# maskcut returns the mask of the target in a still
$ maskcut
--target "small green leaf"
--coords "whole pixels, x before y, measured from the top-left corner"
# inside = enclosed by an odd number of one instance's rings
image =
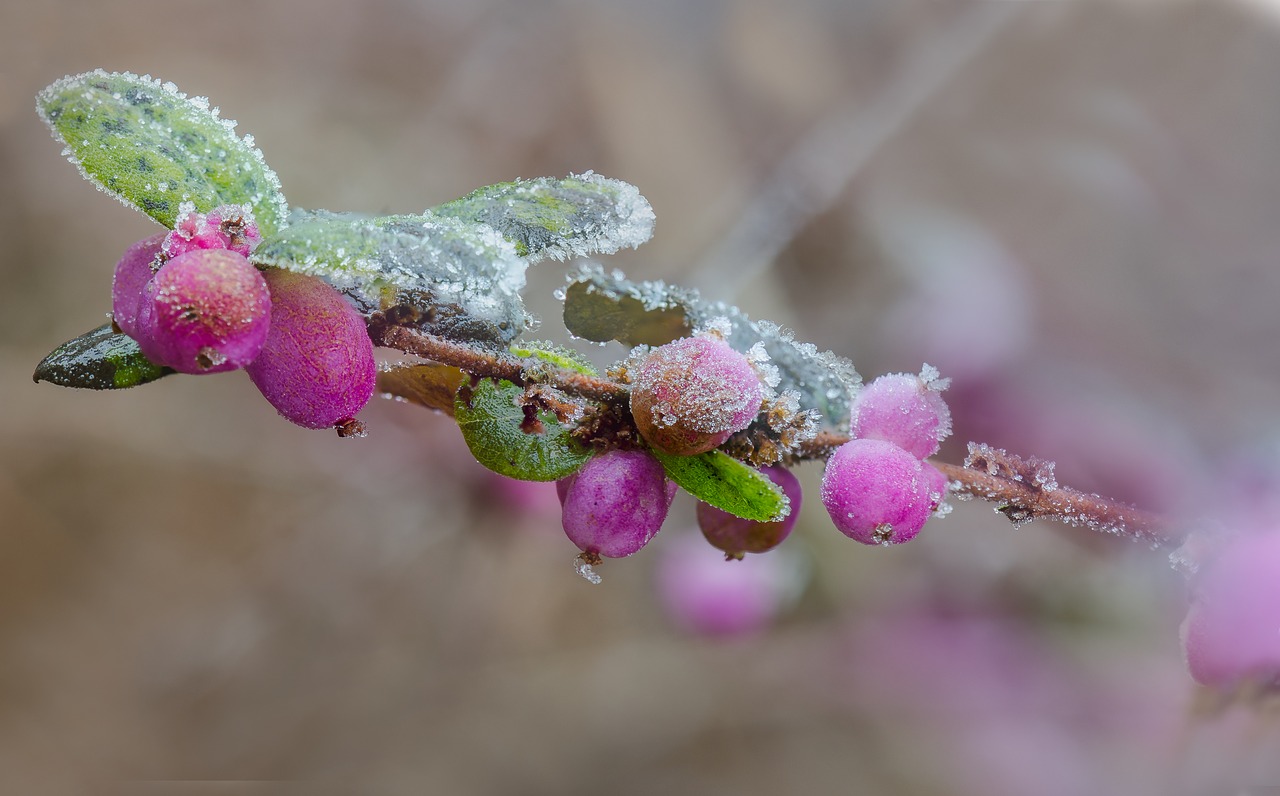
[[[591,376],[599,375],[597,368],[578,352],[547,341],[523,341],[509,345],[509,349],[512,354],[521,358],[536,358],[548,363],[557,368]]]
[[[655,215],[647,200],[630,184],[588,172],[563,178],[542,178],[502,183],[481,188],[464,197],[433,208],[436,215],[487,225],[497,230],[515,245],[517,253],[533,262],[549,257],[558,261],[597,253],[612,254],[625,247],[635,248],[651,238]]]
[[[36,108],[57,137],[67,146],[64,152],[86,178],[97,183],[107,193],[173,229],[182,201],[192,201],[197,211],[206,212],[221,204],[249,205],[265,238],[275,233],[284,222],[288,210],[276,175],[265,163],[251,136],[237,137],[234,122],[220,118],[203,97],[187,97],[172,84],[128,73],[98,71],[63,78],[40,92]]]
[[[735,516],[760,522],[778,521],[786,517],[790,510],[789,502],[781,490],[765,475],[720,451],[712,451],[694,456],[676,456],[653,450],[653,455],[661,462],[668,476],[680,487],[698,499]]]
[[[320,277],[367,303],[367,311],[397,307],[412,311],[414,325],[434,334],[460,341],[508,342],[530,324],[519,293],[525,283],[526,261],[516,255],[513,245],[488,226],[430,215],[403,215],[371,218],[320,211],[294,211],[289,226],[257,247],[251,258],[256,264],[277,267]]]
[[[124,334],[115,332],[108,323],[67,342],[50,353],[37,367],[33,376],[36,382],[45,381],[62,386],[99,390],[124,389],[153,381],[175,371],[154,364],[145,358],[133,339]]]
[[[577,443],[551,412],[537,412],[533,429],[525,410],[519,403],[523,389],[506,381],[483,380],[473,388],[465,387],[459,391],[455,406],[455,417],[472,455],[484,466],[500,474],[521,480],[538,481],[553,481],[572,474],[590,458],[591,451]]]
[[[399,363],[379,372],[377,378],[377,390],[389,397],[426,407],[453,416],[457,392],[468,379],[467,375],[456,367],[432,363]]]

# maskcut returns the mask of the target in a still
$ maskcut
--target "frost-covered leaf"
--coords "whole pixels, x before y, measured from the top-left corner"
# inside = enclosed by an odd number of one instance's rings
[[[482,465],[504,476],[531,481],[554,481],[573,473],[590,458],[592,452],[571,438],[566,428],[549,412],[535,412],[534,423],[519,402],[524,390],[506,381],[482,380],[475,388],[464,387],[459,393],[455,405],[455,417],[472,454]]]
[[[699,500],[735,516],[761,522],[777,521],[786,517],[790,510],[789,502],[781,489],[768,478],[752,468],[720,451],[712,451],[694,456],[676,456],[653,450],[653,454],[661,463],[672,481]]]
[[[546,341],[522,341],[509,346],[510,353],[518,357],[539,359],[557,368],[591,376],[599,375],[597,368],[578,352]]]
[[[144,357],[135,341],[127,335],[113,331],[111,325],[107,324],[64,343],[47,356],[36,368],[33,379],[37,382],[46,381],[62,386],[100,390],[122,389],[150,382],[175,372],[151,362]]]
[[[453,416],[456,394],[469,377],[458,368],[446,365],[431,363],[399,363],[379,372],[377,378],[377,390],[388,397],[412,403]]]
[[[237,137],[234,122],[222,119],[203,97],[187,97],[173,85],[135,74],[97,71],[63,78],[38,93],[37,110],[66,148],[64,152],[84,176],[127,205],[135,207],[169,228],[173,228],[182,202],[189,201],[202,213],[224,204],[249,205],[264,236],[271,236],[284,222],[288,210],[276,175],[265,163],[251,136]]]
[[[533,262],[549,257],[559,260],[599,253],[612,254],[625,247],[635,248],[651,238],[655,215],[647,200],[630,184],[588,172],[563,178],[542,178],[502,183],[481,188],[467,196],[434,208],[435,214],[470,222],[483,223],[497,230],[515,245],[517,253]]]
[[[794,339],[789,332],[768,321],[753,321],[735,306],[703,300],[695,290],[658,282],[631,282],[619,271],[606,272],[598,266],[587,266],[572,274],[564,293],[564,318],[566,327],[573,335],[597,342],[616,340],[628,345],[660,345],[688,335],[719,317],[728,321],[726,339],[734,349],[747,354],[760,343],[770,365],[777,369],[778,383],[768,385],[779,392],[794,390],[801,408],[816,410],[821,416],[820,427],[841,432],[848,430],[851,402],[862,381],[848,360]]]
[[[524,285],[527,262],[516,254],[513,245],[488,226],[428,214],[369,217],[320,211],[294,211],[287,227],[274,237],[263,241],[252,255],[253,262],[321,277],[362,302],[366,311],[396,309],[405,322],[442,337],[464,341],[509,342],[530,323],[519,294]]]

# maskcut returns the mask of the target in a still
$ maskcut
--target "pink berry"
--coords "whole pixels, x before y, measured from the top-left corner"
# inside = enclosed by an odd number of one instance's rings
[[[732,434],[747,427],[759,412],[763,395],[760,381],[747,358],[733,349],[720,337],[708,334],[681,339],[653,349],[635,370],[629,404],[639,432],[650,445],[665,452],[678,455],[693,455],[709,451],[724,443]]]
[[[783,490],[790,503],[790,513],[783,520],[772,522],[757,522],[737,517],[705,503],[699,502],[696,508],[697,522],[704,536],[710,544],[733,558],[742,558],[744,553],[763,553],[777,546],[790,534],[798,517],[801,503],[801,488],[798,480],[787,468],[776,465],[763,468],[759,471],[768,477]]]
[[[144,288],[153,276],[152,266],[160,252],[166,233],[159,233],[137,242],[128,248],[116,265],[112,288],[112,316],[117,326],[126,334],[136,339],[138,335],[136,323]]]
[[[937,512],[945,504],[949,491],[949,480],[937,467],[927,462],[922,462],[922,468],[926,493],[929,497],[931,511]]]
[[[940,442],[951,432],[950,412],[940,393],[947,381],[937,378],[936,372],[926,366],[926,378],[905,374],[890,374],[879,377],[862,389],[853,403],[851,435],[857,438],[877,439],[893,442],[918,458],[924,459],[938,452]]]
[[[871,439],[855,439],[839,447],[829,460],[823,478],[821,498],[836,527],[847,536],[865,544],[892,545],[909,541],[921,530],[931,511],[928,484],[920,460],[894,443]]]
[[[261,240],[261,235],[251,213],[247,208],[236,205],[222,205],[206,214],[196,212],[189,203],[178,217],[174,228],[164,239],[163,250],[165,257],[174,257],[190,251],[209,249],[227,249],[247,257]]]
[[[632,555],[646,545],[658,531],[666,517],[670,501],[665,473],[660,463],[645,451],[613,450],[592,458],[571,477],[564,479],[562,524],[569,539],[586,554],[615,558]]]
[[[273,268],[264,273],[271,295],[271,326],[260,354],[246,369],[253,383],[283,417],[303,427],[319,429],[346,425],[365,406],[373,394],[376,378],[376,366],[365,322],[340,293],[320,279]]]
[[[1198,584],[1197,594],[1183,625],[1183,639],[1190,673],[1196,681],[1206,685],[1225,686],[1247,679],[1267,684],[1280,683],[1280,531],[1242,536],[1231,541],[1226,549],[1204,571]]]
[[[271,300],[264,277],[242,256],[226,250],[201,250],[181,255],[166,262],[144,287],[135,322],[135,338],[147,358],[183,373],[198,374],[222,372],[244,367],[257,356],[267,338],[271,307]]]

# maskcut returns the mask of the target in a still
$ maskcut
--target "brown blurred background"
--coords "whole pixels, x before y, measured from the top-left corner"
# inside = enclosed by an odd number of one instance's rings
[[[802,471],[811,499],[789,548],[808,567],[801,594],[770,629],[736,639],[702,639],[671,621],[653,584],[664,546],[693,526],[686,497],[650,549],[606,568],[599,588],[575,578],[550,491],[502,486],[469,460],[449,419],[384,401],[365,410],[370,438],[344,441],[280,421],[242,375],[175,379],[113,395],[32,385],[29,373],[48,350],[104,320],[115,258],[155,225],[83,183],[33,112],[34,93],[57,77],[98,67],[152,74],[212,100],[256,138],[294,205],[374,212],[415,212],[498,180],[592,170],[639,185],[659,216],[653,242],[605,261],[635,277],[687,282],[853,358],[865,376],[935,364],[952,377],[957,436],[943,454],[956,461],[971,438],[1054,459],[1062,482],[1187,515],[1222,505],[1243,476],[1266,495],[1280,432],[1280,267],[1280,7],[1268,2],[679,2],[397,0],[188,3],[0,0],[0,400],[10,427],[0,435],[0,793],[745,794],[832,792],[926,794],[1204,793],[1279,782],[1274,713],[1197,714],[1177,641],[1183,582],[1160,553],[1127,542],[1038,524],[1015,530],[983,505],[963,504],[903,549],[864,549],[833,532],[816,499],[817,467]],[[533,270],[528,299],[555,337],[561,263]]]

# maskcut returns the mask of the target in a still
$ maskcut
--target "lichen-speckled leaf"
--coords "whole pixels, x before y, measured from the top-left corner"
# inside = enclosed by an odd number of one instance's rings
[[[459,392],[455,405],[455,417],[472,455],[484,466],[502,475],[522,480],[537,481],[553,481],[572,474],[590,458],[591,451],[578,444],[550,412],[540,412],[536,415],[543,429],[536,433],[527,433],[521,428],[525,418],[524,410],[516,403],[524,390],[506,381],[483,380],[473,389],[465,387]]]
[[[527,262],[516,254],[513,245],[488,226],[425,214],[368,218],[359,215],[295,210],[290,219],[290,225],[274,237],[263,241],[251,257],[256,264],[279,267],[323,278],[364,303],[367,310],[386,309],[397,306],[417,312],[413,322],[426,331],[455,340],[508,343],[530,324],[519,292],[524,287]]]
[[[669,478],[684,490],[700,500],[735,516],[761,522],[777,521],[786,517],[790,510],[789,502],[782,490],[767,477],[750,467],[720,451],[712,451],[694,456],[675,456],[654,450],[653,454],[662,464]]]
[[[145,358],[133,339],[124,334],[115,332],[108,323],[65,343],[47,356],[37,367],[33,377],[36,382],[45,381],[62,386],[99,390],[124,389],[153,381],[175,371],[154,364]]]
[[[778,391],[794,390],[802,408],[816,410],[821,416],[820,426],[832,431],[847,432],[852,400],[862,380],[849,361],[830,352],[819,351],[814,345],[794,340],[791,333],[767,321],[753,321],[735,306],[703,300],[697,291],[660,282],[630,282],[618,271],[606,272],[598,266],[586,266],[570,276],[564,299],[564,320],[567,329],[576,336],[597,342],[616,340],[627,345],[660,345],[685,336],[717,317],[729,321],[728,343],[743,354],[760,342],[779,375]]]
[[[481,188],[466,196],[432,209],[437,215],[489,225],[515,244],[517,253],[533,262],[546,258],[562,260],[593,254],[612,254],[625,247],[635,248],[651,238],[655,217],[651,206],[635,187],[627,183],[588,172],[563,178],[542,178],[502,183]]]
[[[456,367],[432,363],[398,363],[384,370],[380,370],[377,377],[377,390],[387,397],[409,402],[453,416],[456,395],[461,386],[468,381],[469,376]]]
[[[169,228],[173,228],[182,202],[190,200],[198,211],[206,212],[221,204],[249,205],[264,236],[273,235],[285,221],[287,208],[276,174],[266,165],[251,136],[237,137],[234,122],[222,119],[203,97],[187,97],[173,85],[135,74],[97,71],[63,78],[38,93],[37,109],[56,137],[66,145],[64,152],[84,176],[127,205],[135,207]]]

